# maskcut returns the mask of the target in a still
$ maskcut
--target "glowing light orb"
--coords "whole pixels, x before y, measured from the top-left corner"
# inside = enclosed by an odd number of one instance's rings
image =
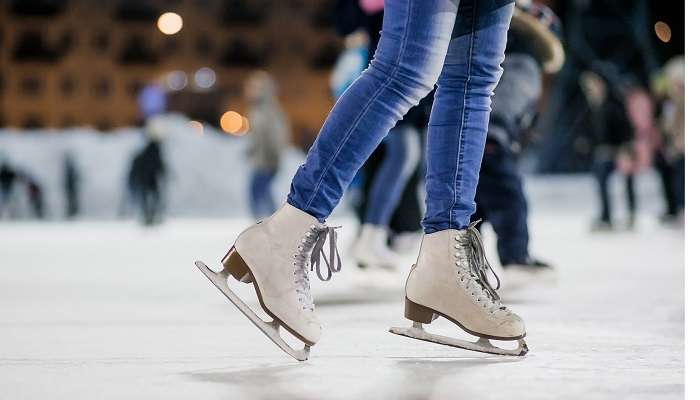
[[[187,74],[183,71],[177,70],[171,72],[167,74],[165,79],[167,87],[171,90],[178,91],[184,89],[187,85],[188,81]]]
[[[173,35],[177,33],[182,29],[183,25],[183,20],[181,16],[175,13],[171,12],[166,12],[159,17],[157,22],[157,26],[160,31],[164,34],[169,35]]]
[[[223,131],[230,134],[238,135],[242,128],[244,123],[244,118],[238,113],[234,111],[227,111],[221,116],[220,121],[220,125]]]
[[[216,75],[215,71],[208,67],[202,67],[195,72],[194,77],[194,81],[197,86],[202,89],[209,89],[215,84],[216,80]]]
[[[659,21],[654,24],[654,30],[657,37],[661,42],[668,43],[671,39],[671,29],[667,22]]]

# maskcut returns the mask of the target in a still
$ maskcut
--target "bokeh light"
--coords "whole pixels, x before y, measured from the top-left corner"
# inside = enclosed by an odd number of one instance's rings
[[[178,91],[184,89],[187,85],[188,81],[187,74],[183,71],[177,70],[171,72],[166,75],[166,86],[171,90]]]
[[[250,128],[249,122],[248,118],[244,117],[243,116],[242,125],[237,134],[241,136],[246,134],[249,132]]]
[[[183,20],[181,16],[175,13],[171,12],[166,12],[159,17],[157,22],[157,26],[159,30],[163,33],[167,35],[172,35],[178,33],[182,29],[183,25]]]
[[[657,37],[661,42],[668,43],[671,39],[671,28],[667,23],[662,21],[657,21],[654,26],[654,30]]]
[[[189,127],[193,130],[196,135],[201,136],[203,135],[204,131],[204,127],[202,123],[198,121],[194,120],[193,120],[189,122]]]
[[[202,89],[209,89],[215,84],[216,80],[216,75],[215,71],[208,67],[202,67],[195,72],[194,77],[194,81],[196,86]]]
[[[243,127],[244,123],[244,118],[238,113],[234,111],[227,111],[221,116],[220,121],[220,125],[223,131],[227,133],[236,135],[240,132]]]

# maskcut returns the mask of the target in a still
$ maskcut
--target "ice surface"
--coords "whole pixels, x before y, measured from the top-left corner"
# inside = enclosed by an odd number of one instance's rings
[[[0,223],[0,399],[123,399],[127,398],[212,399],[681,399],[684,393],[683,324],[683,231],[657,226],[651,210],[646,210],[637,230],[593,235],[587,230],[592,208],[587,183],[553,180],[536,181],[531,185],[533,242],[535,253],[555,263],[559,271],[555,287],[534,287],[502,296],[527,322],[530,353],[522,359],[483,355],[407,339],[386,332],[390,326],[409,325],[402,317],[401,291],[406,270],[392,277],[364,276],[355,269],[348,250],[355,226],[350,218],[340,217],[341,233],[345,269],[328,283],[312,282],[325,333],[306,363],[298,363],[281,352],[241,315],[192,264],[198,258],[215,267],[238,231],[250,221],[239,219],[176,219],[148,231],[131,222]],[[426,328],[450,334],[458,333],[441,318]],[[487,245],[492,252],[493,238],[487,234]]]

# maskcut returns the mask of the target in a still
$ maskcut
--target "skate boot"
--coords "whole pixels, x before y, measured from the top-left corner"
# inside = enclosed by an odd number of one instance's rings
[[[482,242],[474,223],[462,231],[452,229],[424,235],[417,263],[412,268],[406,284],[405,317],[415,322],[411,328],[392,328],[389,332],[417,339],[481,352],[504,355],[523,356],[528,350],[523,339],[526,333],[524,324],[520,317],[501,304],[498,294],[489,283],[486,275],[488,271],[492,271],[485,257]],[[474,342],[432,334],[423,329],[422,324],[428,324],[440,316],[445,317],[463,330],[480,338]],[[507,341],[518,340],[518,348],[510,350],[494,346],[488,339]]]
[[[361,230],[360,234],[354,249],[354,255],[359,267],[364,269],[369,268],[379,268],[392,271],[396,270],[401,263],[401,256],[388,247],[387,240],[387,229],[381,226],[370,224],[363,224]]]
[[[290,205],[286,204],[271,216],[242,232],[222,261],[224,269],[216,274],[202,263],[196,262],[199,268],[248,318],[284,351],[301,361],[308,359],[310,348],[320,339],[321,327],[315,312],[313,299],[310,293],[309,269],[314,270],[321,280],[328,281],[333,273],[340,271],[341,265],[336,245],[337,237],[335,229],[319,223],[316,218]],[[266,322],[261,319],[231,291],[226,282],[229,274],[239,281],[253,284],[261,307],[271,318],[272,322]],[[280,326],[306,344],[302,350],[295,350],[282,340],[279,333]],[[323,250],[325,239],[329,237],[330,253],[328,258]],[[321,257],[325,261],[327,273],[321,273]]]

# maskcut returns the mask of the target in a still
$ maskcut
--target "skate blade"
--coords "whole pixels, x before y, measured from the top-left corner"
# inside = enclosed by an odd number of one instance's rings
[[[304,361],[308,360],[310,352],[310,346],[306,345],[301,349],[295,349],[290,346],[281,338],[280,331],[280,325],[278,321],[273,319],[269,322],[263,320],[228,287],[227,279],[230,274],[224,269],[218,272],[211,271],[202,261],[196,261],[195,264],[199,269],[244,315],[283,351],[299,361]]]
[[[421,323],[415,322],[412,327],[406,328],[392,327],[388,332],[398,335],[443,345],[479,352],[498,355],[511,356],[524,356],[528,351],[527,345],[523,339],[518,339],[518,347],[515,349],[505,349],[495,346],[487,338],[480,338],[476,341],[463,340],[430,333],[423,328]]]

